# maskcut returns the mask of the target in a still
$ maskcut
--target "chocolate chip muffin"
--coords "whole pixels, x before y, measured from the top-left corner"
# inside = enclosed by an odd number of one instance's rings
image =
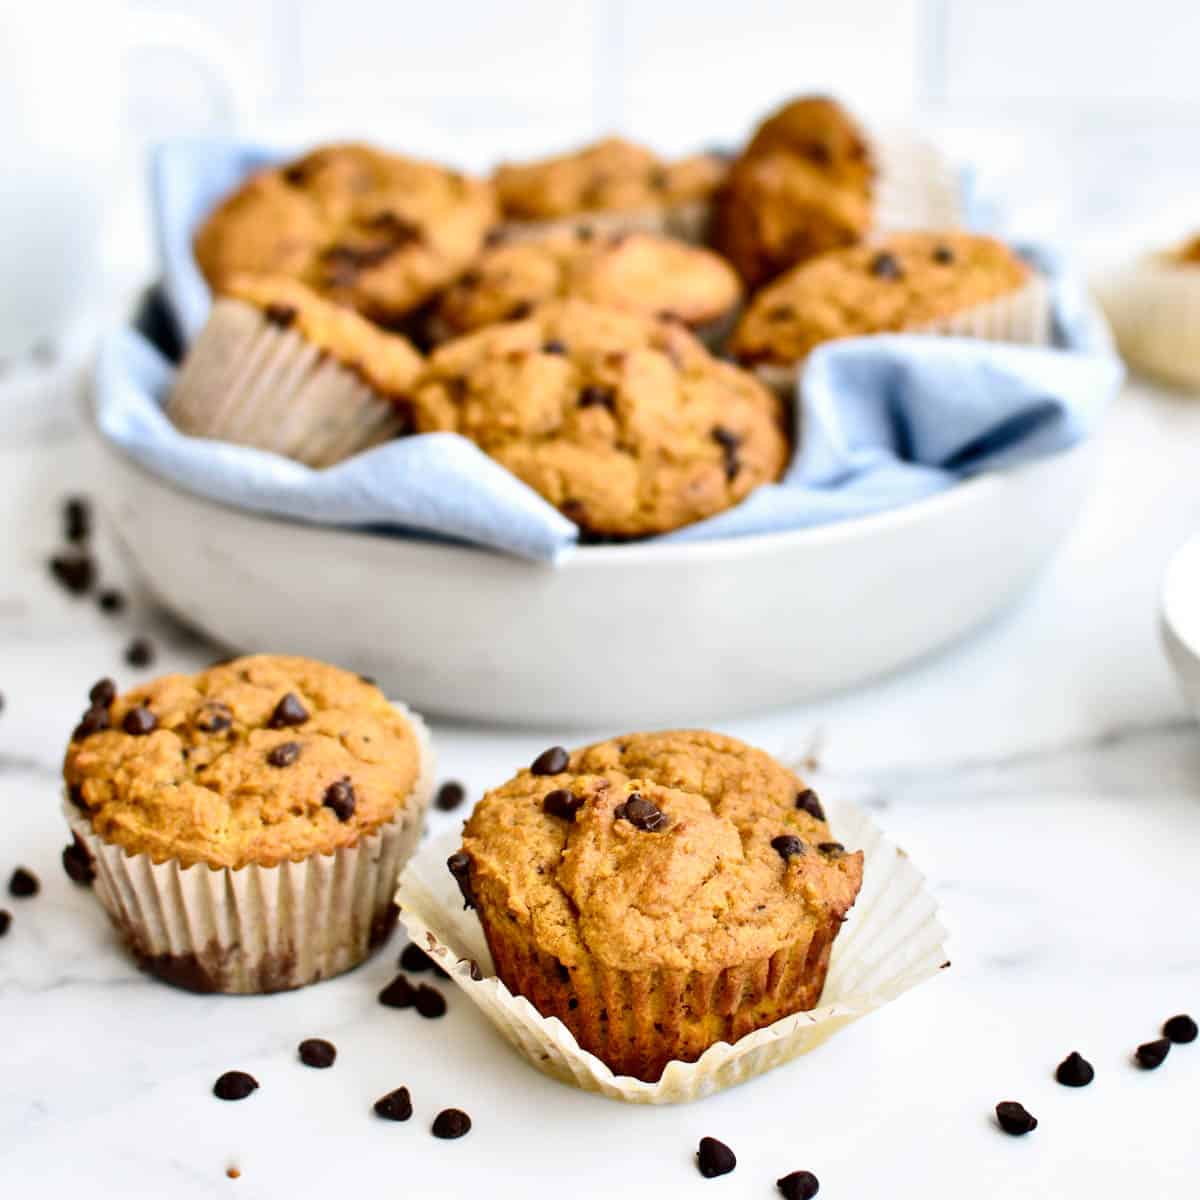
[[[730,1043],[793,1012],[811,1009],[819,1003],[834,939],[861,886],[863,857],[835,842],[816,796],[794,774],[757,749],[716,733],[687,731],[629,735],[568,753],[556,747],[481,800],[465,826],[462,849],[448,864],[481,921],[499,978],[547,1017],[559,1017],[584,1049],[601,1058],[616,1074],[656,1081],[670,1060],[694,1061],[719,1040]]]
[[[591,538],[632,538],[667,532],[729,508],[761,484],[779,478],[789,454],[783,405],[749,373],[713,358],[683,326],[570,299],[548,303],[524,320],[492,326],[444,345],[433,354],[411,400],[418,432],[456,431],[471,440],[576,523]]]
[[[391,704],[378,689],[350,672],[304,658],[262,655],[232,660],[194,676],[168,675],[118,696],[110,680],[92,688],[91,705],[72,735],[64,766],[70,827],[95,862],[97,894],[142,966],[172,983],[205,991],[260,992],[293,987],[338,973],[360,962],[385,936],[396,916],[390,895],[400,866],[414,848],[430,793],[432,762],[421,720]]]
[[[422,370],[422,358],[406,339],[374,325],[354,312],[321,298],[308,287],[286,276],[240,276],[227,279],[203,330],[189,351],[167,398],[166,413],[183,433],[269,450],[319,469],[410,431],[409,413],[402,398]]]
[[[475,256],[497,215],[491,185],[442,166],[391,154],[359,143],[324,146],[289,164],[253,175],[215,209],[195,235],[194,250],[199,268],[216,291],[237,273],[284,275],[300,280],[327,298],[385,324],[395,324],[457,276]]]
[[[545,301],[571,296],[649,316],[677,319],[702,334],[723,325],[741,299],[740,281],[728,263],[709,250],[664,236],[637,232],[595,235],[589,231],[563,230],[535,239],[493,244],[443,296],[437,308],[438,325],[448,336],[460,335],[497,322],[523,318]]]

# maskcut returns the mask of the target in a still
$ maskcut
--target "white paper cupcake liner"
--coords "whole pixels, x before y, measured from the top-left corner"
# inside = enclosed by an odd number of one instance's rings
[[[147,853],[134,854],[97,836],[88,818],[67,800],[63,807],[69,826],[89,851],[95,868],[94,891],[141,967],[173,984],[197,991],[247,994],[289,990],[335,976],[361,963],[388,936],[396,916],[393,895],[398,874],[418,845],[435,778],[434,756],[428,730],[419,716],[396,704],[415,730],[420,748],[420,769],[412,794],[394,818],[355,845],[272,867],[214,868],[202,863],[184,866],[177,861],[155,863]]]
[[[392,403],[366,384],[359,375],[304,338],[298,331],[273,323],[259,307],[230,297],[215,301],[210,317],[183,363],[167,401],[166,414],[183,433],[269,450],[315,468],[327,467],[365,449],[395,437],[404,430],[404,420]]]
[[[874,230],[878,233],[912,230],[952,230],[965,225],[965,210],[960,172],[936,145],[913,130],[881,128],[868,132],[868,140],[877,169]]]
[[[560,1020],[544,1018],[525,997],[514,996],[494,974],[483,931],[473,910],[464,910],[461,895],[446,866],[446,858],[460,847],[461,836],[451,833],[432,842],[407,866],[396,895],[401,921],[413,941],[427,950],[508,1041],[537,1069],[566,1083],[632,1103],[655,1104],[690,1102],[747,1080],[816,1048],[836,1031],[898,997],[949,964],[945,948],[946,937],[924,879],[903,852],[887,841],[864,813],[849,804],[825,804],[838,840],[865,853],[864,886],[835,944],[820,1007],[786,1017],[731,1044],[717,1043],[693,1063],[671,1062],[656,1083],[616,1075],[596,1057],[584,1051]]]

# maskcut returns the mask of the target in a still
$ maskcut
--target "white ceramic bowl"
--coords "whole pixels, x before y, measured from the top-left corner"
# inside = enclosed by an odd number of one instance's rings
[[[99,496],[154,592],[177,615],[233,650],[305,653],[374,675],[386,689],[423,712],[506,723],[623,728],[684,724],[799,701],[865,681],[929,653],[984,622],[1012,599],[1049,557],[1076,517],[1091,478],[1091,442],[1048,460],[980,478],[898,511],[810,530],[693,544],[640,544],[583,548],[561,567],[535,565],[481,549],[319,527],[253,514],[197,497],[151,475],[97,435],[107,461]]]
[[[1185,543],[1172,557],[1165,572],[1162,589],[1160,624],[1165,649],[1187,699],[1200,718],[1200,533]]]

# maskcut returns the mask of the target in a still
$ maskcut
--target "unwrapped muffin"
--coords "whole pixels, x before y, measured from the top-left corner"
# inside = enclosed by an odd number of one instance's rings
[[[265,655],[236,659],[193,676],[169,675],[118,696],[110,680],[98,682],[68,748],[64,766],[68,821],[78,843],[94,862],[96,892],[141,967],[179,986],[201,991],[268,992],[301,986],[357,966],[387,935],[396,916],[391,894],[400,868],[416,845],[432,787],[432,755],[421,719],[389,702],[376,687],[350,672],[304,658]]]
[[[861,886],[863,859],[834,841],[814,792],[765,753],[718,734],[696,731],[629,735],[569,753],[556,747],[481,800],[465,826],[462,848],[448,864],[481,921],[499,978],[547,1017],[558,1017],[582,1046],[619,1074],[655,1081],[670,1060],[694,1061],[716,1041],[733,1041],[792,1013],[815,1007],[820,998],[834,939]]]

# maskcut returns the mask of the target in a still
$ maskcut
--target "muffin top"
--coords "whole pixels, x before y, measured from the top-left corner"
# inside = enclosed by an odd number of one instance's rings
[[[417,432],[451,431],[465,435],[593,536],[628,538],[665,532],[726,509],[783,471],[789,451],[781,402],[748,373],[712,357],[684,326],[571,299],[548,302],[524,320],[494,325],[441,346],[431,356],[411,399]]]
[[[1185,242],[1185,243],[1176,250],[1173,256],[1178,263],[1191,266],[1200,265],[1200,233]]]
[[[423,748],[413,727],[376,687],[350,672],[305,658],[261,655],[236,659],[192,676],[168,675],[117,697],[111,681],[101,681],[92,691],[92,705],[74,734],[65,758],[64,777],[71,800],[90,820],[97,835],[131,853],[147,853],[157,862],[173,859],[215,867],[270,866],[351,845],[392,818],[423,780]]]
[[[479,907],[508,914],[525,928],[540,949],[571,968],[590,955],[617,969],[721,970],[764,957],[792,943],[818,923],[845,916],[862,885],[862,852],[848,853],[834,841],[815,795],[793,774],[764,753],[729,737],[700,730],[630,735],[574,751],[560,772],[542,775],[528,769],[482,798],[465,826],[463,847],[470,860],[469,886]]]
[[[696,155],[668,164],[644,146],[613,137],[564,154],[524,164],[502,164],[492,177],[503,216],[511,220],[544,220],[588,212],[651,209],[705,199],[713,193],[724,175],[724,163],[714,155]]]
[[[1009,248],[995,239],[960,232],[896,234],[871,243],[831,253],[799,266],[756,295],[734,333],[730,349],[742,362],[789,364],[802,360],[816,345],[835,338],[916,328],[1018,290],[1030,279],[1030,268]]]
[[[496,215],[491,185],[439,165],[389,154],[359,143],[322,147],[289,164],[252,175],[211,213],[193,239],[198,267],[215,289],[239,273],[282,275],[300,279],[322,295],[384,323],[400,319],[459,274],[476,254]]]
[[[523,318],[536,306],[554,298],[572,296],[650,316],[671,317],[692,326],[707,323],[730,311],[741,297],[738,275],[714,252],[672,238],[646,233],[621,233],[599,236],[573,231],[562,231],[536,239],[492,245],[442,297],[437,313],[446,330],[460,334],[502,321]]]
[[[422,357],[403,336],[385,331],[351,310],[325,300],[306,285],[285,276],[234,275],[222,285],[220,296],[250,304],[261,311],[268,321],[279,327],[295,329],[304,339],[357,374],[371,387],[384,396],[397,396],[407,391],[415,381],[423,365]]]

